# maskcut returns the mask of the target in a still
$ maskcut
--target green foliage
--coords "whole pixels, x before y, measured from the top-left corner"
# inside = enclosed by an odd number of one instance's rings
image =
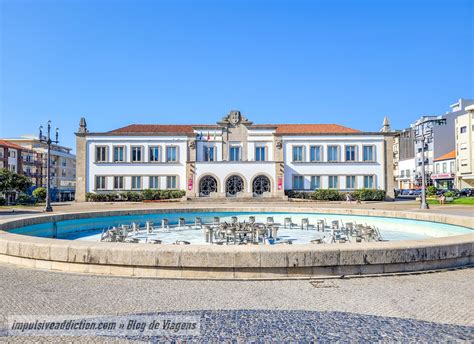
[[[0,169],[0,193],[23,192],[27,190],[32,184],[31,180],[26,176],[15,173],[3,168],[4,169]]]
[[[351,195],[354,199],[362,201],[383,201],[385,198],[386,194],[384,190],[366,189],[360,189],[352,192]]]
[[[319,189],[312,192],[308,192],[288,190],[284,193],[290,198],[299,199],[307,199],[325,201],[340,201],[345,199],[346,192],[341,192],[337,190],[331,189]],[[360,190],[355,190],[350,193],[351,197],[354,199],[362,201],[384,201],[386,194],[384,190],[364,189],[358,189]]]
[[[35,203],[35,198],[32,196],[25,193],[20,193],[16,199],[17,203],[22,204],[28,204]]]
[[[436,195],[437,191],[437,188],[434,186],[428,186],[427,190],[427,194],[428,196],[432,196]]]
[[[447,197],[455,197],[455,196],[454,192],[450,191],[448,191],[444,193],[444,196]]]
[[[339,191],[331,189],[317,189],[312,195],[312,199],[316,200],[333,201],[338,201],[342,199],[342,195]]]
[[[4,197],[0,196],[0,206],[7,204],[6,203],[6,201]]]
[[[32,193],[33,196],[40,202],[45,200],[47,195],[47,191],[46,188],[42,187],[37,187]]]
[[[118,201],[139,202],[145,200],[155,200],[174,199],[178,199],[183,197],[186,193],[182,190],[156,190],[148,189],[141,191],[127,191],[119,193],[86,193],[86,200],[90,202],[109,202]]]

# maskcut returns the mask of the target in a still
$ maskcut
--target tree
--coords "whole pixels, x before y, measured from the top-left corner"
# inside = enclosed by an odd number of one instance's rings
[[[11,171],[7,169],[0,169],[0,194],[9,195],[7,194],[25,192],[32,184],[31,180],[27,177]]]
[[[46,188],[42,187],[37,187],[32,193],[34,197],[40,201],[40,202],[45,200],[46,198],[47,192]]]

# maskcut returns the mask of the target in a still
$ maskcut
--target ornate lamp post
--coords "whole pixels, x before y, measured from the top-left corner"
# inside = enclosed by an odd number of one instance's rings
[[[446,119],[442,118],[442,116],[437,117],[424,117],[420,120],[416,122],[414,126],[415,136],[416,142],[421,142],[421,173],[422,185],[421,200],[420,209],[429,209],[426,197],[426,183],[425,160],[425,145],[433,141],[433,125],[442,125],[446,124]]]
[[[44,211],[47,212],[52,212],[53,210],[51,204],[50,184],[51,174],[51,159],[50,157],[51,145],[59,143],[58,137],[59,133],[59,128],[55,128],[55,140],[52,140],[50,136],[51,132],[51,119],[47,123],[47,136],[43,136],[43,128],[42,124],[39,128],[39,141],[47,144],[47,184],[46,205]]]

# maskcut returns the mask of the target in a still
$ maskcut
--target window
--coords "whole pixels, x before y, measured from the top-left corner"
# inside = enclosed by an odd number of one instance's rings
[[[315,190],[320,188],[320,176],[311,176],[311,182],[310,186],[311,190]]]
[[[149,179],[149,188],[152,189],[158,189],[159,187],[159,176],[150,176]]]
[[[438,162],[436,165],[436,173],[440,173],[440,165]]]
[[[346,176],[346,189],[355,189],[356,187],[356,176],[352,175],[353,176]]]
[[[293,146],[293,162],[303,162],[304,159],[303,154],[303,146]]]
[[[8,156],[12,158],[16,158],[16,151],[12,150],[10,150],[9,149]]]
[[[363,149],[363,161],[374,161],[374,146],[364,146]]]
[[[96,176],[95,181],[95,189],[98,190],[102,190],[106,189],[106,177],[104,176]]]
[[[177,177],[175,176],[167,176],[166,179],[166,183],[167,189],[176,189],[177,187]]]
[[[117,146],[113,148],[114,152],[114,162],[124,162],[125,160],[124,151],[125,153],[125,147],[121,146]]]
[[[293,189],[296,190],[303,190],[304,188],[304,177],[300,175],[294,175],[293,178]]]
[[[132,152],[132,162],[141,162],[142,160],[142,147],[138,146],[132,146],[131,150]]]
[[[454,161],[451,161],[450,164],[450,173],[454,173],[455,169],[454,165]]]
[[[442,169],[443,173],[447,173],[447,163],[445,162],[443,162]]]
[[[205,145],[204,148],[204,161],[215,161],[215,147],[213,146],[209,146]]]
[[[141,177],[139,176],[132,176],[131,181],[131,188],[134,189],[141,189]]]
[[[346,146],[345,149],[345,161],[356,161],[356,146]]]
[[[101,146],[99,147],[95,147],[95,162],[107,162],[107,147]]]
[[[405,175],[405,170],[401,170],[401,177],[403,178]]]
[[[177,147],[175,146],[169,146],[167,147],[166,148],[166,161],[169,162],[177,162]]]
[[[123,189],[124,187],[124,177],[122,176],[114,176],[114,189]]]
[[[410,173],[411,175],[410,170],[411,169],[407,169],[406,172],[406,177],[410,177]]]
[[[149,161],[152,162],[159,162],[160,160],[160,147],[156,146],[154,147],[150,147],[149,150]]]
[[[310,161],[313,162],[317,162],[322,161],[322,146],[311,146],[310,149]]]
[[[328,187],[331,189],[337,189],[338,187],[338,176],[329,176],[328,181]]]
[[[465,126],[461,127],[460,128],[460,133],[466,133],[467,131],[467,127]]]
[[[256,147],[255,148],[255,161],[265,161],[265,146],[258,146]]]
[[[364,188],[369,189],[373,189],[374,187],[374,176],[364,176]]]
[[[338,150],[338,146],[328,146],[328,162],[334,162],[339,161]]]
[[[240,150],[240,146],[231,146],[230,149],[230,155],[229,160],[232,161],[240,161],[241,159]]]

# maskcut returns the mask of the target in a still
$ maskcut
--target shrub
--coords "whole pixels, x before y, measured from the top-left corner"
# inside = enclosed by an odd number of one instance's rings
[[[26,204],[35,203],[35,199],[33,198],[34,197],[25,193],[20,193],[18,197],[17,198],[17,203],[24,204]]]
[[[6,203],[6,199],[4,197],[0,196],[0,206],[3,205],[7,204]]]
[[[46,188],[42,187],[37,187],[32,193],[33,196],[40,202],[45,200],[47,195],[47,191]]]
[[[86,200],[90,202],[104,202],[123,201],[138,202],[144,200],[152,200],[173,199],[177,199],[181,198],[185,196],[186,192],[182,190],[156,190],[149,189],[141,191],[127,191],[120,193],[86,193]]]
[[[451,191],[448,191],[444,193],[444,196],[447,197],[455,197],[455,193]]]
[[[155,194],[156,193],[155,191],[150,189],[147,189],[142,192],[143,198],[145,200],[154,200]]]
[[[362,201],[382,201],[386,198],[385,197],[386,194],[384,190],[364,189],[360,189],[352,192],[351,195],[354,199]]]
[[[427,189],[427,194],[428,196],[432,196],[436,195],[437,191],[437,188],[434,186],[429,186]]]
[[[338,201],[342,199],[342,196],[340,192],[336,190],[330,189],[319,189],[312,193],[312,199],[316,200],[333,201]]]

